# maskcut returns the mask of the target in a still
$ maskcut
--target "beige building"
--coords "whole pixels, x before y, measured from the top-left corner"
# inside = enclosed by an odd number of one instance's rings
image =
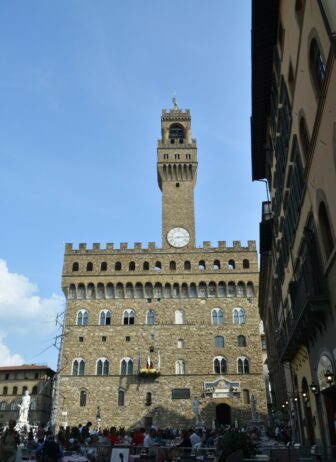
[[[31,397],[28,419],[30,425],[38,425],[50,423],[51,419],[53,384],[53,379],[55,372],[46,366],[33,365],[12,366],[0,367],[0,427],[8,425],[8,420],[13,419],[18,420],[19,414],[19,405],[25,392],[27,389]]]
[[[255,242],[250,240],[245,247],[237,240],[229,247],[223,240],[213,247],[209,241],[196,247],[194,211],[194,190],[198,165],[196,140],[191,137],[191,119],[189,110],[183,111],[175,103],[170,111],[163,110],[161,119],[162,137],[158,142],[157,155],[158,184],[162,192],[162,248],[151,242],[146,247],[136,242],[132,248],[125,242],[116,249],[112,243],[102,248],[98,243],[89,248],[83,243],[75,250],[70,243],[65,247],[62,287],[67,300],[57,399],[56,425],[75,425],[90,420],[104,426],[114,425],[129,428],[138,426],[181,427],[196,425],[196,414],[191,408],[196,396],[199,400],[201,417],[198,422],[210,427],[216,424],[248,424],[251,420],[258,421],[264,419],[267,411],[266,406],[257,302],[258,278],[258,266]]]
[[[252,162],[254,180],[267,179],[270,198],[263,205],[261,229],[261,268],[259,302],[267,338],[270,375],[273,393],[274,416],[291,426],[293,437],[305,444],[321,443],[326,449],[336,445],[335,423],[336,403],[336,323],[336,248],[335,244],[336,218],[336,2],[332,0],[262,0],[253,2],[252,29]]]

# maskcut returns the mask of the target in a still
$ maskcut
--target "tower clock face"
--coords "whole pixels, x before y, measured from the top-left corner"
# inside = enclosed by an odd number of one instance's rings
[[[189,243],[190,239],[190,237],[189,233],[186,229],[179,227],[175,227],[177,228],[172,228],[167,234],[167,240],[170,245],[177,248],[181,248],[185,246]]]

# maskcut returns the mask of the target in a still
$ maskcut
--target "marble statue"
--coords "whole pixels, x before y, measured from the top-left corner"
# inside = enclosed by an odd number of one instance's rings
[[[200,400],[195,396],[192,402],[192,409],[196,417],[196,426],[202,426],[203,424],[203,419],[200,410]]]
[[[21,404],[18,404],[19,410],[19,422],[28,422],[28,415],[30,404],[30,400],[31,400],[28,389],[27,389],[22,397],[22,399]]]

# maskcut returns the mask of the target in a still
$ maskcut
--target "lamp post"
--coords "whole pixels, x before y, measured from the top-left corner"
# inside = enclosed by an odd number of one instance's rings
[[[333,384],[334,380],[334,376],[333,372],[332,372],[328,369],[324,375],[324,376],[326,380],[326,381],[329,385],[330,387]]]

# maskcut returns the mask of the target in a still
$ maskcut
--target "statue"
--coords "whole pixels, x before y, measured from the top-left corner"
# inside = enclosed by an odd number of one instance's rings
[[[28,423],[28,415],[30,404],[30,400],[31,400],[28,389],[27,389],[22,397],[22,399],[21,404],[18,404],[19,410],[19,422],[22,423]]]
[[[203,426],[204,423],[203,420],[200,410],[200,403],[201,403],[197,396],[195,396],[192,402],[192,409],[196,417],[196,426]]]

